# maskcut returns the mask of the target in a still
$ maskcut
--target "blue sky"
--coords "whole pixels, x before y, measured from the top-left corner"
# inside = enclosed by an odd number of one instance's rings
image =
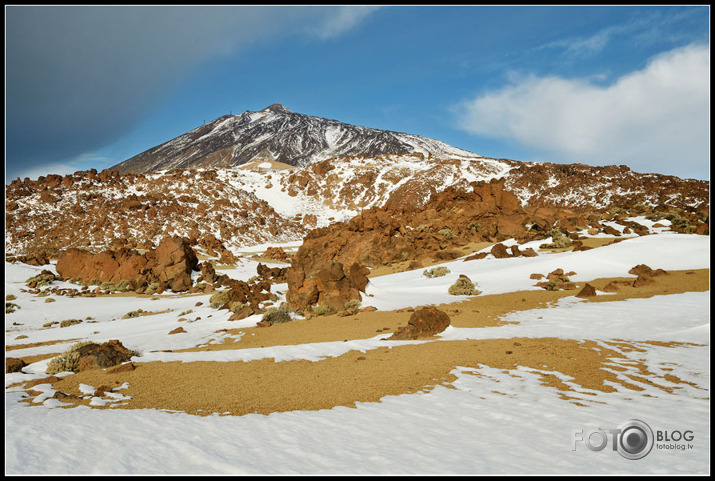
[[[485,156],[531,161],[578,162],[594,165],[626,164],[636,172],[652,172],[709,180],[710,138],[710,95],[709,6],[564,7],[404,6],[380,7],[6,7],[6,183],[14,178],[106,168],[222,115],[260,109],[277,102],[296,112],[335,119],[348,123],[427,136]]]

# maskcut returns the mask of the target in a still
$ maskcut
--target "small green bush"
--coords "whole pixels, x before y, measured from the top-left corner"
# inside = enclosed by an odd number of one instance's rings
[[[43,302],[48,303],[55,302],[57,301],[53,298],[49,297]]]
[[[8,302],[6,302],[6,314],[14,313],[17,309],[20,309],[20,306],[16,304]]]
[[[25,339],[29,337],[26,335],[20,335],[16,337],[15,340]]]
[[[439,234],[442,235],[445,240],[450,240],[454,237],[454,233],[448,228],[445,228],[438,231]]]
[[[181,316],[187,315],[193,313],[193,310],[191,309],[187,309],[189,310],[183,311],[183,312],[178,315]]]
[[[151,282],[147,287],[144,292],[144,294],[151,295],[155,293],[158,287],[158,282]]]
[[[229,296],[227,291],[217,291],[209,298],[210,307],[217,309],[222,307],[229,302]]]
[[[242,309],[250,305],[250,303],[237,301],[236,301],[229,303],[229,310],[232,312],[236,313]]]
[[[546,285],[544,288],[549,291],[558,291],[559,289],[559,285],[557,281],[555,280],[550,280]]]
[[[6,296],[6,301],[9,301],[16,300],[16,296],[11,294],[10,294]]]
[[[123,316],[122,315],[122,319],[126,319],[139,317],[143,315],[144,311],[142,309],[138,309],[138,310],[128,312],[128,313]]]
[[[422,272],[424,276],[430,278],[441,277],[451,272],[447,267],[442,266],[426,270]]]
[[[40,274],[30,278],[25,281],[25,284],[28,285],[35,281],[36,287],[40,287],[49,285],[58,278],[52,274]]]
[[[68,319],[60,322],[60,327],[63,328],[78,324],[83,322],[82,320],[78,319]]]
[[[476,232],[480,230],[481,229],[481,225],[479,223],[475,222],[470,222],[467,226],[467,228],[468,230]]]
[[[332,310],[329,306],[318,305],[318,306],[313,307],[312,312],[314,315],[319,316],[325,315],[329,314]]]
[[[558,229],[554,229],[548,233],[552,238],[552,243],[543,245],[540,247],[551,248],[563,248],[567,247],[571,245],[571,239],[567,237]]]
[[[473,282],[468,279],[464,277],[460,277],[453,285],[448,288],[448,293],[452,295],[477,295],[482,293],[478,290]]]
[[[50,292],[46,290],[44,291],[42,291],[37,294],[37,297],[46,297],[50,295]]]
[[[289,322],[293,320],[288,309],[282,308],[269,308],[264,314],[261,321],[267,321],[273,324],[279,324]]]
[[[357,299],[353,299],[348,301],[347,301],[344,306],[344,314],[349,315],[356,315],[361,307],[361,301]]]
[[[61,355],[51,360],[48,364],[46,371],[47,374],[56,374],[62,372],[73,372],[75,373],[79,371],[78,360],[79,362],[79,356],[78,349],[83,346],[92,344],[96,345],[97,344],[90,341],[83,341],[85,342],[80,342],[72,346]]]

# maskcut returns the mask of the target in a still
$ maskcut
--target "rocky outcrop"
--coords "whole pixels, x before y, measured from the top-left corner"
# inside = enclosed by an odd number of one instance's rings
[[[433,307],[426,307],[428,308],[416,309],[409,319],[407,326],[400,327],[388,340],[409,340],[433,336],[445,330],[450,324],[450,318],[445,312]]]
[[[633,287],[641,287],[653,284],[654,281],[653,278],[665,275],[668,273],[662,269],[655,269],[655,270],[644,264],[640,264],[635,266],[628,271],[629,273],[638,276],[633,282]]]
[[[288,272],[287,279],[289,289],[287,300],[289,304],[302,308],[306,308],[316,305],[327,306],[336,311],[342,311],[348,301],[361,299],[360,292],[364,292],[368,282],[369,269],[357,262],[347,266],[339,262],[326,261],[318,256],[313,258],[313,263],[300,264],[296,263]]]
[[[82,371],[112,367],[121,364],[130,360],[134,353],[123,346],[119,340],[111,340],[102,344],[91,343],[77,348],[78,362],[78,370]]]
[[[28,364],[23,360],[18,358],[6,357],[6,373],[22,372],[22,369]]]
[[[197,266],[198,260],[187,240],[179,237],[166,237],[156,249],[141,255],[135,250],[121,249],[114,251],[109,250],[95,254],[88,251],[75,248],[67,249],[60,254],[56,267],[58,274],[64,279],[74,279],[89,283],[107,283],[118,284],[124,281],[128,282],[132,289],[139,289],[153,282],[159,283],[176,292],[189,290],[192,286],[191,273]]]

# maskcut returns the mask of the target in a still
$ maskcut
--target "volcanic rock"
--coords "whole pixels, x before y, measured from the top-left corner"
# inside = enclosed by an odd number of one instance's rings
[[[22,370],[28,364],[24,360],[17,358],[8,357],[6,360],[6,373],[21,372]]]
[[[129,361],[134,353],[123,346],[119,340],[111,340],[102,344],[89,344],[79,347],[77,351],[79,358],[78,363],[79,371],[97,369],[111,367]]]
[[[593,286],[587,283],[585,285],[580,292],[576,294],[576,297],[585,298],[589,297],[593,297],[597,295],[596,290]]]
[[[399,328],[388,340],[408,340],[426,337],[433,336],[445,330],[450,324],[450,318],[445,312],[433,307],[428,307],[415,310],[408,321],[408,325]]]

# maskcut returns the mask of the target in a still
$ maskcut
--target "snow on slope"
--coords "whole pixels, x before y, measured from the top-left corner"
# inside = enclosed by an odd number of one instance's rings
[[[523,368],[505,371],[485,366],[455,369],[454,389],[438,386],[433,391],[384,397],[379,403],[358,403],[355,409],[340,407],[318,411],[298,411],[261,415],[201,417],[155,410],[111,410],[111,406],[132,400],[119,397],[105,411],[87,408],[58,409],[48,385],[35,387],[42,393],[31,408],[19,403],[21,392],[6,390],[6,474],[510,474],[620,473],[641,474],[709,474],[709,291],[597,304],[566,297],[551,307],[509,314],[508,320],[520,323],[482,329],[448,328],[442,340],[523,337],[640,341],[657,340],[696,343],[670,347],[639,344],[641,351],[626,350],[621,353],[657,374],[669,373],[687,382],[669,392],[638,382],[639,392],[616,385],[614,393],[590,392],[581,387],[570,394],[588,407],[577,406],[559,397],[559,391],[540,382],[538,370]],[[136,319],[118,319],[128,308],[126,298],[91,298],[59,299],[51,307],[20,291],[23,280],[41,269],[6,263],[6,292],[16,294],[22,308],[6,317],[6,344],[35,342],[61,334],[69,338],[130,339],[129,345],[153,350],[176,349],[210,341],[218,328],[236,327],[221,312],[195,306],[187,337],[165,335],[170,325],[175,327],[177,312],[209,296],[182,297],[166,294],[156,301],[131,299],[131,306],[154,310],[173,308],[174,312]],[[530,272],[545,272],[557,267],[577,270],[579,279],[594,276],[627,276],[627,269],[640,262],[667,269],[709,268],[709,237],[675,234],[662,234],[633,238],[591,251],[543,255],[534,258],[490,259],[449,264],[455,274],[464,272],[478,282],[486,294],[525,288]],[[657,448],[642,460],[630,461],[609,449],[594,453],[581,444],[572,450],[573,430],[611,429],[627,419],[643,419],[655,430],[693,430],[692,449]],[[403,306],[439,302],[445,278],[425,279],[416,271],[372,279],[367,302],[389,307],[399,293]],[[344,343],[333,342],[220,352],[223,361],[276,357],[276,360],[339,355],[342,349],[366,350],[387,344],[375,338]],[[60,313],[69,317],[79,312],[95,317],[96,323],[86,323],[64,329],[41,329],[41,322]],[[44,361],[27,366],[24,373],[6,374],[6,386],[20,379],[43,377]],[[152,356],[173,355],[169,360],[198,361],[204,352],[146,354]],[[253,266],[245,265],[231,274],[239,279],[250,274]],[[239,322],[247,326],[259,320],[256,316]],[[626,371],[614,371],[623,377],[631,374],[625,362]],[[567,386],[572,380],[554,372]],[[14,340],[20,334],[28,335],[28,339]]]
[[[259,112],[247,111],[243,114],[223,116],[193,130],[120,163],[113,167],[121,172],[141,173],[163,169],[203,166],[237,166],[249,162],[266,149],[275,156],[275,160],[292,165],[304,166],[336,156],[349,155],[373,155],[408,153],[464,155],[475,155],[436,140],[410,134],[375,129],[343,123],[335,120],[295,113],[278,104],[274,104]]]

